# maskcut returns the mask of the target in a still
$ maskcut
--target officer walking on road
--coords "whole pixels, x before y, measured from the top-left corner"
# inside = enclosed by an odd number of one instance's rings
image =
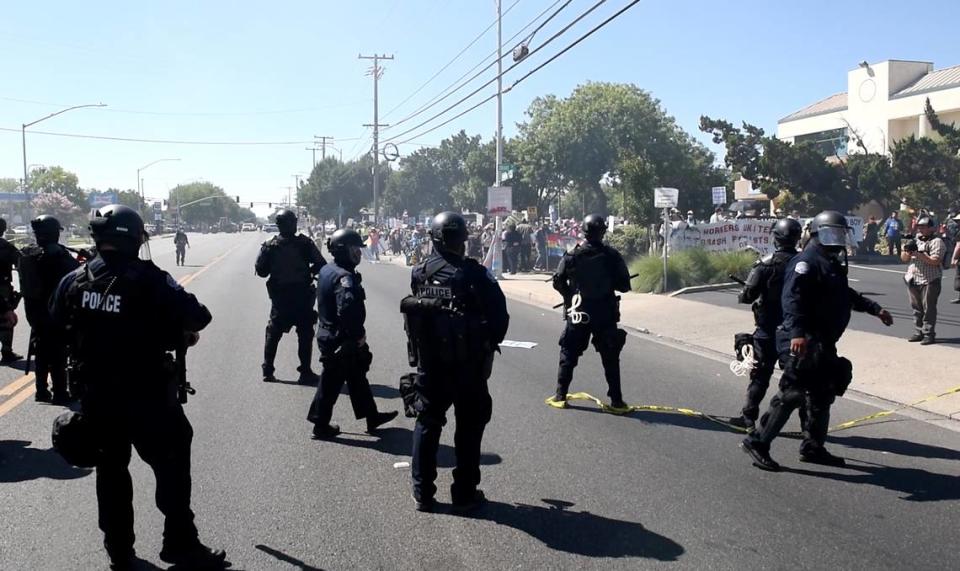
[[[12,282],[12,270],[18,266],[21,255],[19,250],[3,237],[7,229],[7,222],[0,217],[0,298],[4,307],[12,311],[19,305],[20,294],[14,290]],[[22,356],[13,351],[13,336],[16,319],[16,318],[0,321],[0,364],[10,364],[22,359]]]
[[[315,243],[307,237],[297,233],[297,216],[291,209],[283,209],[276,215],[276,222],[280,235],[263,244],[255,265],[257,276],[268,278],[267,288],[272,304],[270,316],[265,335],[264,361],[262,366],[263,382],[276,382],[274,363],[281,336],[295,326],[298,338],[299,375],[298,384],[317,384],[318,378],[311,367],[313,336],[317,315],[315,311],[316,295],[313,279],[326,263]]]
[[[456,422],[455,442],[456,458],[451,495],[454,510],[461,511],[475,509],[485,501],[485,496],[477,487],[480,482],[480,455],[483,432],[492,415],[492,403],[487,383],[492,371],[494,353],[506,334],[509,320],[504,295],[492,275],[475,260],[465,257],[465,243],[468,236],[466,223],[461,215],[453,212],[442,212],[433,218],[430,231],[434,251],[429,258],[414,268],[411,277],[412,294],[402,301],[401,310],[405,315],[412,364],[418,367],[417,379],[414,383],[417,417],[413,438],[412,465],[413,498],[419,511],[432,511],[436,504],[437,455],[441,433],[449,407],[454,406]]]
[[[212,321],[208,310],[153,263],[136,258],[145,237],[143,222],[136,212],[125,206],[113,205],[101,208],[89,225],[99,253],[98,257],[67,275],[60,283],[50,304],[52,320],[67,331],[70,348],[85,389],[81,410],[90,425],[98,453],[96,465],[96,485],[100,525],[112,570],[136,568],[132,480],[128,468],[132,445],[156,475],[156,504],[165,517],[161,560],[184,569],[222,569],[226,553],[206,548],[199,540],[191,505],[190,449],[193,432],[177,396],[174,366],[168,352],[180,346],[196,344],[198,332]]]
[[[366,419],[367,432],[371,433],[397,416],[396,411],[382,413],[378,410],[366,375],[372,362],[372,354],[366,342],[364,323],[366,314],[361,276],[355,269],[362,259],[363,239],[353,229],[339,229],[327,241],[327,247],[334,260],[321,268],[318,283],[318,305],[319,321],[317,335],[322,370],[318,387],[307,418],[314,423],[313,435],[318,438],[331,438],[340,433],[339,426],[330,423],[333,409],[343,385],[347,384],[352,406],[357,419]]]
[[[176,263],[180,266],[184,265],[185,261],[185,250],[189,245],[189,240],[186,233],[184,232],[182,228],[178,228],[174,238],[174,242],[176,250]]]
[[[66,354],[64,350],[63,331],[51,321],[47,308],[50,297],[63,277],[78,267],[79,263],[59,241],[62,228],[58,220],[51,215],[41,215],[30,222],[36,238],[36,244],[28,245],[22,250],[19,265],[19,273],[27,320],[30,324],[36,363],[36,401],[66,404],[70,402],[66,376]],[[52,397],[47,385],[48,374],[52,382]]]
[[[605,220],[596,213],[585,216],[581,227],[587,243],[578,245],[563,257],[553,277],[553,287],[563,296],[566,325],[558,343],[561,347],[556,394],[550,401],[553,406],[563,409],[566,405],[567,393],[573,377],[573,371],[591,339],[601,358],[611,402],[610,407],[614,412],[628,412],[629,407],[622,398],[619,356],[626,339],[626,332],[617,327],[619,320],[619,297],[614,293],[630,291],[630,275],[622,256],[615,249],[603,244],[603,238],[607,229]]]
[[[785,218],[777,221],[771,230],[777,251],[762,258],[755,263],[738,298],[740,303],[752,304],[756,327],[754,332],[752,349],[754,365],[750,372],[750,381],[741,415],[730,419],[730,424],[752,431],[758,418],[760,405],[768,389],[777,359],[776,332],[783,320],[781,297],[786,267],[792,258],[797,255],[797,245],[803,231],[799,221]]]
[[[770,445],[785,425],[794,409],[802,406],[807,408],[808,417],[800,450],[800,461],[833,466],[845,466],[844,459],[830,454],[824,447],[829,423],[830,407],[836,396],[842,396],[852,379],[852,365],[849,360],[838,356],[836,345],[848,325],[852,309],[876,316],[886,325],[892,325],[892,316],[875,302],[868,299],[848,285],[846,255],[849,227],[844,216],[836,211],[823,211],[814,218],[810,228],[811,238],[802,252],[787,264],[782,300],[784,322],[776,335],[782,373],[779,392],[772,399],[764,420],[756,431],[742,441],[741,448],[751,456],[756,467],[775,472],[781,468],[769,455]]]

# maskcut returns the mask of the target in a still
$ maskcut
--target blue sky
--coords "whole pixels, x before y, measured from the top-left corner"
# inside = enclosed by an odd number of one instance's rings
[[[348,159],[370,145],[363,123],[372,122],[372,84],[358,53],[392,53],[381,82],[381,122],[397,122],[496,50],[493,29],[416,95],[389,114],[495,19],[494,0],[206,1],[5,2],[0,37],[4,53],[0,65],[0,127],[16,131],[0,131],[0,177],[22,177],[19,126],[68,105],[103,102],[108,108],[75,110],[31,128],[40,131],[133,138],[220,142],[300,142],[288,145],[180,145],[67,138],[27,133],[27,159],[29,164],[60,165],[79,174],[81,186],[135,188],[137,168],[162,157],[181,159],[152,166],[142,174],[147,196],[164,196],[167,189],[181,182],[206,179],[247,200],[280,200],[297,175],[312,168],[307,143],[315,135],[331,135]],[[749,121],[774,131],[779,117],[845,88],[846,72],[862,60],[909,59],[933,61],[937,69],[960,64],[960,42],[955,41],[960,2],[945,0],[886,1],[645,0],[515,89],[505,97],[504,122],[509,135],[532,98],[549,92],[564,96],[586,80],[632,82],[653,93],[685,129],[704,139],[695,128],[700,114]],[[507,84],[628,2],[609,0],[582,23],[504,78]],[[462,128],[489,138],[494,132],[495,106],[491,103],[418,140],[429,145]],[[504,0],[504,39],[511,37],[554,1],[550,0]],[[532,48],[593,4],[595,0],[576,0],[534,38]]]

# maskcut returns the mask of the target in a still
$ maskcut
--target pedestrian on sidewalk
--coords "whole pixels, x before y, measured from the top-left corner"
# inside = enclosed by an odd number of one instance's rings
[[[547,231],[543,224],[538,224],[535,232],[534,233],[534,240],[536,247],[537,257],[534,266],[534,270],[546,270],[548,265],[547,240]]]
[[[907,340],[925,345],[935,344],[938,299],[941,292],[943,269],[942,265],[943,257],[948,255],[943,239],[935,235],[936,221],[927,215],[919,218],[916,225],[916,238],[906,245],[900,259],[909,263],[904,279],[908,287],[910,303],[913,310],[916,332]]]
[[[837,211],[823,211],[812,220],[810,239],[802,252],[787,264],[782,298],[783,322],[777,333],[777,343],[782,374],[778,393],[771,400],[768,410],[758,428],[741,442],[741,448],[750,455],[755,466],[763,470],[778,471],[781,466],[770,457],[770,446],[788,420],[794,409],[805,406],[808,416],[800,449],[800,461],[838,467],[846,465],[844,459],[830,454],[824,446],[829,424],[830,407],[837,396],[842,396],[852,379],[852,363],[838,355],[836,346],[848,325],[852,310],[874,314],[886,325],[891,325],[893,320],[888,312],[849,286],[845,256],[850,228],[844,216]]]
[[[776,251],[758,260],[754,265],[738,298],[740,303],[752,304],[756,327],[753,335],[752,354],[754,365],[750,372],[750,381],[741,415],[730,419],[730,424],[752,431],[759,416],[759,407],[766,394],[777,360],[776,332],[783,320],[781,299],[787,265],[797,254],[797,245],[801,237],[802,227],[798,221],[785,218],[774,223],[771,233],[776,245]],[[805,410],[801,407],[801,419],[806,420]]]
[[[333,234],[326,245],[334,261],[321,268],[318,279],[317,307],[319,316],[317,338],[322,368],[320,380],[307,417],[314,424],[313,435],[317,438],[332,438],[340,433],[339,425],[331,424],[332,412],[342,387],[346,383],[356,419],[366,419],[367,432],[372,433],[398,415],[397,411],[379,413],[366,375],[372,362],[372,355],[365,337],[365,296],[360,275],[355,269],[362,259],[363,240],[358,233],[350,229],[340,229]]]
[[[564,304],[565,326],[559,342],[560,354],[556,391],[550,402],[558,408],[565,408],[569,388],[579,359],[591,341],[601,357],[612,411],[622,413],[629,412],[629,406],[623,401],[619,357],[626,340],[626,332],[617,326],[620,321],[618,292],[630,291],[630,276],[625,262],[617,250],[604,244],[603,239],[607,229],[605,218],[591,213],[583,219],[582,228],[586,241],[564,255],[553,277],[553,286],[563,297]]]
[[[864,238],[863,240],[864,254],[870,256],[876,254],[876,246],[878,241],[879,231],[879,224],[875,216],[870,216],[868,222],[864,228]]]
[[[887,242],[889,256],[901,255],[901,237],[903,229],[903,224],[899,217],[898,211],[893,211],[888,219],[884,222],[883,231],[883,235]]]

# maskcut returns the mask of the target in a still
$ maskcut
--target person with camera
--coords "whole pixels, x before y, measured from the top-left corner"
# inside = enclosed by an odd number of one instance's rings
[[[849,286],[847,275],[846,251],[850,229],[845,217],[837,211],[823,211],[813,219],[810,229],[811,237],[801,253],[794,257],[787,265],[782,297],[783,323],[777,331],[777,347],[782,373],[778,392],[771,400],[768,411],[756,430],[741,442],[741,447],[751,458],[756,467],[769,471],[780,471],[780,465],[770,457],[770,446],[796,408],[804,407],[807,413],[800,450],[800,461],[838,467],[846,465],[844,459],[829,453],[824,446],[829,425],[830,407],[837,396],[842,396],[852,379],[852,363],[837,354],[837,344],[849,324],[852,311],[865,312],[878,317],[887,327],[894,322],[890,313]]]
[[[936,337],[937,304],[941,289],[944,256],[948,255],[943,239],[935,235],[937,224],[931,216],[925,215],[917,219],[915,238],[904,245],[904,250],[901,255],[901,261],[910,263],[904,278],[908,288],[910,302],[914,315],[916,332],[907,341],[928,345],[935,343]]]
[[[212,318],[207,308],[153,263],[137,258],[146,236],[143,221],[135,211],[119,204],[101,208],[89,224],[99,256],[66,275],[60,282],[50,302],[51,320],[67,334],[69,353],[78,364],[75,373],[85,389],[80,408],[90,429],[87,446],[94,449],[98,519],[112,570],[139,569],[135,553],[133,485],[129,468],[132,447],[155,473],[157,506],[165,518],[160,559],[181,569],[205,570],[225,568],[225,552],[201,544],[191,507],[191,476],[190,461],[193,430],[178,398],[175,368],[170,352],[195,343]]]

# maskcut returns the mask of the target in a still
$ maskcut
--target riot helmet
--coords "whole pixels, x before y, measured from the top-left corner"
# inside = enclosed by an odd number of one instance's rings
[[[826,210],[815,216],[811,224],[810,231],[811,235],[816,237],[819,243],[825,247],[837,249],[845,248],[848,243],[848,237],[850,229],[845,216],[839,212],[830,210]]]
[[[282,236],[292,236],[296,233],[297,227],[297,215],[292,209],[283,209],[275,215],[275,221],[279,231]]]
[[[797,220],[789,219],[784,219],[776,220],[771,229],[771,233],[778,248],[783,249],[795,249],[797,244],[801,237],[803,230],[800,224]]]
[[[5,219],[1,218],[0,219],[0,237],[2,237],[2,235],[6,233],[7,227],[7,223]]]
[[[605,219],[597,214],[589,214],[582,220],[581,228],[587,240],[592,242],[595,241],[601,241],[607,229],[607,225]]]
[[[124,253],[135,256],[147,238],[142,217],[134,210],[124,205],[114,204],[100,208],[89,222],[89,229],[98,249],[102,249],[102,245],[107,244]]]
[[[37,243],[42,245],[50,243],[55,243],[59,241],[60,233],[63,229],[58,219],[50,215],[40,215],[31,221],[31,227],[37,239]]]
[[[434,216],[431,222],[429,233],[435,249],[441,252],[451,253],[460,256],[465,255],[465,243],[468,237],[467,225],[464,219],[460,214],[446,210]]]
[[[353,229],[343,228],[334,232],[327,241],[327,248],[335,260],[338,264],[353,267],[359,264],[362,258],[362,254],[361,250],[364,246],[363,238]]]

